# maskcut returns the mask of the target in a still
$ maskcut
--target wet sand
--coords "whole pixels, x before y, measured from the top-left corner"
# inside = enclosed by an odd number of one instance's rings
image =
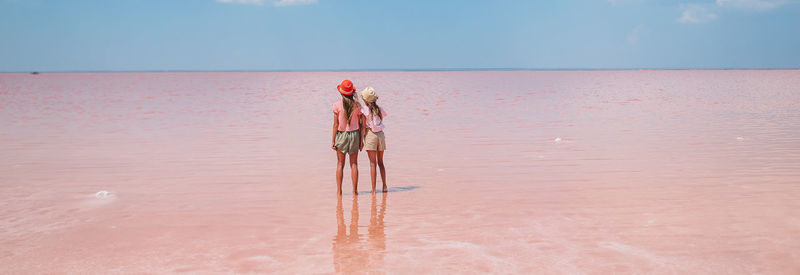
[[[531,274],[586,273],[797,274],[800,270],[800,100],[800,70],[741,71],[684,71],[576,71],[233,73],[0,74],[0,248],[0,274],[61,273],[390,273],[522,273]],[[386,120],[388,193],[371,196],[367,153],[360,154],[360,195],[336,198],[334,177],[336,156],[329,148],[332,119],[330,107],[339,97],[334,88],[344,78],[352,79],[358,89],[373,85],[390,115]],[[350,190],[349,168],[345,169],[344,191]]]

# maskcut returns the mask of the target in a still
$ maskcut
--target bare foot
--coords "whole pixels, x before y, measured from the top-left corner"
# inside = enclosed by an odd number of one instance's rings
[[[383,185],[382,189],[383,193],[387,193],[388,192],[388,188],[387,185]]]

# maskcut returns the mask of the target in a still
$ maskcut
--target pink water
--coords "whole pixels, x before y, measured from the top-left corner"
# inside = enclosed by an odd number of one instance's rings
[[[769,71],[597,71],[242,73],[0,74],[0,270],[2,274],[59,273],[377,273],[414,274],[524,273],[531,274],[567,273],[800,274],[800,70]],[[333,102],[340,98],[334,88],[344,78],[352,79],[359,89],[374,85],[390,117],[386,118],[388,194],[371,197],[367,153],[360,154],[360,196],[335,196],[335,153],[329,149]],[[346,168],[344,190],[351,186]],[[108,196],[94,195],[104,189]]]

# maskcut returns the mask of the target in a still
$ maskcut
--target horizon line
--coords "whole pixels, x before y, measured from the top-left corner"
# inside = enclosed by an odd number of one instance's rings
[[[395,72],[456,71],[629,71],[652,70],[798,70],[800,67],[700,67],[696,68],[688,67],[668,67],[660,68],[654,67],[632,68],[530,68],[517,68],[512,67],[508,68],[389,68],[379,69],[375,68],[367,69],[298,69],[294,70],[286,69],[264,70],[257,69],[227,70],[121,70],[64,70],[42,71],[0,71],[1,74],[66,73],[182,73],[205,72],[367,72],[372,71]]]

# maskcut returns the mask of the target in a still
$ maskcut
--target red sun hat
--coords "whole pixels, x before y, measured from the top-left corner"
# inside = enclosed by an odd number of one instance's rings
[[[337,86],[337,88],[342,95],[353,95],[355,88],[350,80],[343,80],[341,84]]]

